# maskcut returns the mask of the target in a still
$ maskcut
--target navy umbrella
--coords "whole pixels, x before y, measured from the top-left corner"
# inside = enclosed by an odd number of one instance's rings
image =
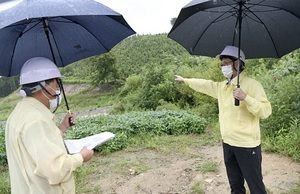
[[[92,0],[24,0],[8,10],[0,12],[0,59],[0,76],[11,76],[18,75],[24,62],[30,58],[38,56],[48,58],[54,61],[57,66],[62,67],[81,59],[107,52],[111,49],[118,43],[135,32],[128,24],[125,20],[122,15],[102,4]]]
[[[129,36],[135,34],[135,31],[130,27],[121,14],[118,13],[106,6],[93,0],[24,0],[15,6],[0,13],[0,76],[13,76],[19,74],[23,64],[30,58],[35,57],[45,57],[51,59],[59,68],[81,59],[107,52],[111,49],[118,43]],[[64,90],[62,89],[67,109],[70,112]]]
[[[247,58],[278,58],[300,47],[300,1],[298,0],[193,0],[181,9],[176,21],[168,35],[168,37],[174,40],[183,46],[190,54],[208,56],[214,57],[222,51],[226,45],[232,45],[242,49],[245,53]],[[239,73],[237,79],[239,88]],[[241,53],[237,53],[239,57]]]
[[[5,3],[15,1],[13,0],[0,0],[0,3]]]

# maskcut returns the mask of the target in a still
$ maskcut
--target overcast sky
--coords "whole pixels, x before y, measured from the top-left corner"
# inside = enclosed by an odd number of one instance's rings
[[[122,14],[131,27],[139,34],[149,34],[166,33],[170,31],[172,26],[170,25],[171,18],[177,17],[182,7],[189,3],[191,0],[96,0]]]
[[[182,7],[191,1],[189,0],[96,0],[121,14],[132,28],[139,34],[147,34],[168,33],[171,29],[171,23],[170,25],[171,18],[177,17]],[[0,11],[5,8],[14,3],[20,0],[14,0],[13,3],[0,3]]]
[[[8,8],[16,4],[22,0],[0,0],[0,11]]]

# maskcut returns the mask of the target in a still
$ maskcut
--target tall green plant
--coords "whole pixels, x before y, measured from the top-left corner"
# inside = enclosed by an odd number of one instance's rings
[[[1,126],[0,129],[0,165],[1,165],[6,162],[6,157],[5,142],[5,130],[3,126]]]
[[[269,92],[270,96],[270,100],[272,107],[272,114],[267,120],[263,122],[263,126],[267,134],[274,135],[276,131],[280,130],[282,128],[287,128],[293,118],[296,119],[300,119],[299,111],[300,109],[300,73],[296,76],[290,75],[283,78],[274,80],[270,88]]]

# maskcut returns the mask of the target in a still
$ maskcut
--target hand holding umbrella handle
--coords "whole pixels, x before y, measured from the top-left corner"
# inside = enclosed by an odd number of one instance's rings
[[[62,91],[63,95],[66,105],[68,113],[71,114],[70,108],[69,108],[67,100],[64,89],[63,85],[60,79],[57,79],[57,81]],[[74,121],[73,123],[72,121],[72,117],[69,117],[68,121],[69,119],[69,126],[71,127],[75,125]],[[55,62],[55,58],[53,58],[54,60]]]
[[[75,125],[71,120],[71,118],[69,118],[69,123],[70,127],[71,127]]]
[[[240,105],[240,101],[239,100],[235,98],[235,106],[239,106]],[[238,88],[240,88],[240,85],[235,86]]]
[[[73,118],[73,116],[70,116],[69,119],[69,126],[71,127],[75,125],[74,121],[72,120]],[[68,109],[68,113],[71,115],[72,114],[70,109],[69,111]]]
[[[76,124],[72,121],[72,117],[70,117],[68,118],[69,122],[69,126],[71,127],[75,125]],[[70,110],[67,111],[69,112],[67,113],[72,114]]]

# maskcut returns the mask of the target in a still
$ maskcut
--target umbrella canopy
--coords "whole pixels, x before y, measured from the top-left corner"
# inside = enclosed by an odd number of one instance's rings
[[[241,48],[245,53],[247,58],[278,58],[300,47],[300,1],[298,0],[193,0],[182,8],[176,21],[168,35],[168,37],[174,40],[183,46],[192,55],[215,56],[221,52],[226,45],[232,45]]]
[[[300,0],[206,0],[193,0],[182,8],[174,25],[168,35],[168,37],[176,41],[184,47],[190,54],[199,55],[210,56],[214,57],[222,51],[226,45],[231,45],[239,48],[237,55],[241,59],[240,48],[246,53],[247,58],[275,58],[280,57],[300,47],[300,40],[299,36],[300,32]],[[237,87],[240,87],[239,83],[240,61],[238,61]],[[240,103],[236,98],[235,104],[237,107]]]
[[[45,57],[54,61],[58,67],[62,67],[81,59],[107,52],[118,43],[130,35],[135,34],[134,30],[130,27],[121,14],[100,3],[90,0],[24,0],[15,6],[7,10],[0,12],[0,59],[0,76],[13,76],[19,74],[23,64],[30,58],[35,57]]]
[[[11,2],[15,0],[0,0],[0,4],[1,3]]]

